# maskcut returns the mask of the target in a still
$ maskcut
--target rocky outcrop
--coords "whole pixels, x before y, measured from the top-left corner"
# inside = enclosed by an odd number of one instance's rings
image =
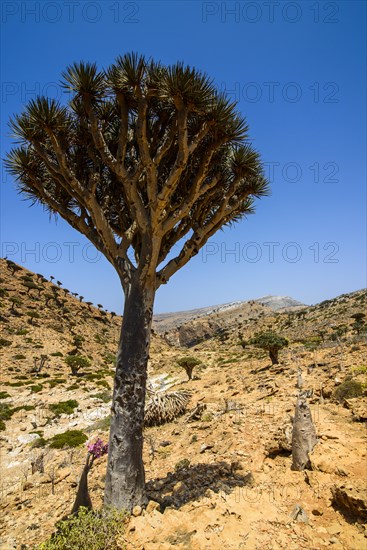
[[[346,408],[351,410],[352,414],[353,420],[359,422],[367,422],[367,398],[353,398],[344,400],[344,405]]]
[[[331,488],[333,499],[333,505],[349,518],[363,523],[367,522],[367,487],[361,482],[354,482],[354,484],[340,485],[339,486],[335,485]]]

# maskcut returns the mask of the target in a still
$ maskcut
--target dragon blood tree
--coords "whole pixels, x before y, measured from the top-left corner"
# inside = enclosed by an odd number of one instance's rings
[[[70,101],[65,105],[43,97],[30,101],[22,114],[14,116],[10,124],[19,145],[7,153],[7,168],[16,180],[19,191],[34,202],[39,202],[52,213],[58,214],[74,228],[87,237],[115,268],[121,281],[125,299],[114,386],[104,504],[129,509],[145,502],[145,478],[142,457],[144,408],[153,306],[156,291],[193,257],[215,232],[227,224],[234,222],[253,212],[254,198],[267,195],[268,187],[259,155],[249,144],[245,119],[236,111],[236,104],[217,91],[211,79],[197,70],[179,63],[169,66],[128,53],[105,69],[100,71],[95,64],[80,62],[68,67],[63,76],[63,84],[70,93]],[[168,257],[174,246],[180,251]]]

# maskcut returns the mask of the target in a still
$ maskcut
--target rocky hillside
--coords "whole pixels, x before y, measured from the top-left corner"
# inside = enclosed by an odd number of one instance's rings
[[[224,323],[215,311],[206,317],[208,330],[219,324],[211,334],[197,340],[188,354],[200,360],[191,381],[175,361],[189,352],[154,335],[149,373],[156,386],[190,390],[192,397],[185,414],[164,425],[146,428],[144,457],[150,502],[146,510],[135,509],[116,548],[155,550],[258,549],[365,549],[367,544],[366,441],[364,423],[367,419],[367,346],[363,317],[358,323],[353,315],[366,311],[367,292],[359,291],[314,306],[285,312],[275,311],[254,301],[246,313],[241,310]],[[56,522],[71,510],[86,454],[86,443],[108,438],[108,422],[115,350],[121,319],[89,304],[41,277],[20,268],[14,272],[1,260],[0,296],[2,372],[0,395],[0,425],[2,488],[0,536],[0,550],[33,548],[52,534]],[[303,389],[308,395],[318,438],[309,469],[299,473],[291,470],[290,442],[299,371],[302,371]],[[288,338],[289,346],[280,352],[280,364],[272,366],[267,353],[247,342],[257,331],[272,329]],[[90,493],[95,509],[102,505],[106,457],[97,460],[89,476]],[[67,357],[87,357],[76,376],[72,374]]]
[[[363,311],[366,306],[366,291],[359,291],[340,296],[332,300],[327,300],[314,306],[307,306],[289,297],[280,297],[268,296],[246,302],[233,303],[230,307],[219,306],[209,309],[204,313],[193,315],[197,310],[175,314],[164,314],[169,316],[155,324],[155,329],[169,344],[185,347],[192,347],[203,341],[213,338],[226,339],[237,333],[237,339],[250,336],[256,331],[265,330],[273,330],[280,331],[293,340],[303,341],[307,335],[317,343],[321,343],[335,332],[344,335],[355,320],[350,316],[359,311]]]
[[[195,320],[199,320],[205,322],[207,317],[215,316],[220,320],[223,316],[223,321],[228,320],[240,314],[244,314],[249,310],[251,310],[251,306],[255,303],[265,306],[271,310],[278,311],[288,311],[302,308],[306,306],[298,301],[290,297],[268,295],[257,299],[246,301],[237,301],[219,305],[183,311],[158,314],[154,316],[154,326],[156,331],[161,334],[176,330],[183,325],[191,322]]]

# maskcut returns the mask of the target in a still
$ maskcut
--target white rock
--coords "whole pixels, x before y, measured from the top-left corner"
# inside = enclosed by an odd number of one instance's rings
[[[17,461],[12,461],[14,462],[10,462],[7,466],[7,468],[10,468],[21,465],[21,462]]]
[[[18,442],[23,444],[27,444],[35,440],[40,438],[40,436],[39,435],[35,433],[32,433],[30,434],[18,436],[17,441],[18,439]]]

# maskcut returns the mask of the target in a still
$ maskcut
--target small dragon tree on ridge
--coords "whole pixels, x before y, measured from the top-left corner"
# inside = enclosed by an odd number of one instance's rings
[[[74,63],[63,73],[63,84],[72,96],[66,106],[43,96],[29,102],[22,114],[14,116],[10,124],[19,145],[11,150],[7,157],[7,167],[16,180],[19,191],[33,202],[39,202],[51,213],[59,214],[75,229],[87,237],[114,267],[119,276],[125,297],[122,326],[117,359],[112,408],[105,496],[105,504],[129,510],[135,505],[145,503],[145,476],[142,458],[144,409],[153,306],[156,291],[193,257],[215,232],[225,225],[239,220],[253,212],[254,198],[267,195],[268,187],[259,154],[249,145],[246,120],[236,111],[236,104],[218,92],[210,77],[182,63],[166,66],[133,53],[118,57],[115,63],[101,71],[92,63]],[[176,245],[179,253],[168,256]]]

